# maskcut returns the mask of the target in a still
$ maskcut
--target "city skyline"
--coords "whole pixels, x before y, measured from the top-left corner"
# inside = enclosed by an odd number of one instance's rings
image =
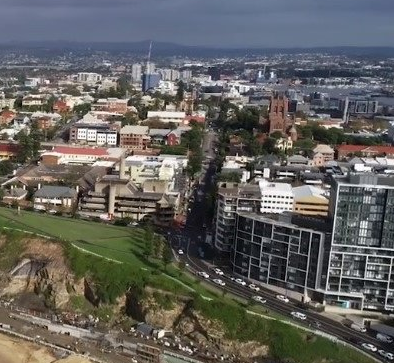
[[[55,3],[49,0],[38,0],[34,2],[23,0],[2,0],[2,21],[0,28],[0,42],[17,41],[55,41],[59,40],[96,42],[101,41],[112,42],[139,41],[145,39],[173,42],[177,44],[215,47],[278,47],[359,46],[394,46],[392,35],[394,31],[391,15],[394,9],[394,2],[387,0],[358,0],[319,2],[312,0],[302,0],[295,2],[284,0],[269,0],[264,2],[253,0],[227,0],[224,7],[222,0],[148,0],[144,1],[122,0],[59,0]]]

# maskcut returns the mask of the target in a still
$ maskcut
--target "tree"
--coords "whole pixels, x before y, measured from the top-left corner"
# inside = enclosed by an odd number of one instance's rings
[[[0,175],[2,176],[7,175],[13,172],[14,168],[14,164],[10,161],[8,160],[4,160],[0,162]]]
[[[168,264],[172,261],[172,251],[169,245],[166,243],[163,249],[162,256],[162,261],[165,267],[166,268]]]
[[[91,111],[91,104],[87,103],[85,103],[78,105],[74,106],[73,111],[80,116],[84,116],[86,114]]]
[[[17,157],[18,162],[22,163],[22,164],[27,162],[31,160],[38,159],[39,155],[40,145],[40,141],[42,137],[40,130],[38,128],[36,123],[32,123],[29,135],[25,130],[20,131],[18,134],[19,145],[19,149]]]
[[[185,86],[185,85],[183,81],[179,81],[178,83],[178,87],[177,92],[175,98],[176,102],[178,103],[182,102],[184,98]]]
[[[123,116],[122,122],[122,126],[129,125],[136,125],[138,122],[138,117],[135,113],[131,112],[126,112]]]
[[[149,224],[145,230],[144,238],[145,237],[144,251],[144,255],[147,257],[148,257],[152,256],[153,250],[153,241],[155,237],[154,234],[152,227]]]

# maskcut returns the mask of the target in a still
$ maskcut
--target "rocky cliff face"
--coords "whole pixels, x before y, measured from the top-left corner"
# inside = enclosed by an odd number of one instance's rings
[[[153,326],[173,331],[177,335],[189,338],[196,343],[202,346],[213,346],[221,351],[230,355],[233,354],[246,359],[266,357],[268,354],[268,347],[253,341],[245,343],[226,339],[223,327],[220,322],[210,320],[201,315],[198,311],[194,310],[191,300],[186,300],[178,299],[171,309],[164,309],[155,301],[150,293],[144,299],[136,301],[130,293],[126,303],[126,311],[137,320],[144,321]]]
[[[72,273],[67,266],[63,253],[62,247],[55,243],[38,239],[25,239],[21,241],[23,248],[23,252],[20,258],[20,262],[10,271],[6,274],[7,279],[3,279],[3,288],[0,292],[1,296],[12,296],[28,292],[34,292],[44,298],[46,305],[52,308],[63,308],[69,301],[71,294],[83,294],[84,290],[83,281],[77,281]]]

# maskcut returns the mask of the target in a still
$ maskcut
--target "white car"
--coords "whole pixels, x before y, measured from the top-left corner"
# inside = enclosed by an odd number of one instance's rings
[[[377,347],[372,344],[368,343],[362,343],[361,346],[365,349],[370,351],[375,352],[377,351]]]
[[[203,271],[197,273],[202,277],[206,279],[209,279],[210,276],[205,272]]]
[[[243,286],[246,286],[246,282],[239,278],[237,278],[236,277],[235,282]]]
[[[302,320],[306,320],[307,318],[308,317],[304,314],[300,312],[291,312],[292,317],[298,319]]]
[[[383,350],[378,350],[379,355],[380,355],[388,360],[394,360],[394,354],[389,352],[387,352]]]
[[[221,286],[225,286],[225,282],[224,282],[220,279],[213,279],[213,281],[214,283],[219,285]]]
[[[212,271],[216,272],[214,273],[220,276],[223,276],[224,274],[222,270],[218,268],[214,268],[214,270]]]
[[[252,299],[256,301],[257,302],[262,303],[260,304],[265,304],[266,302],[267,301],[260,296],[255,295],[257,296],[252,296]]]
[[[178,252],[179,255],[183,255],[184,253],[185,252],[181,249],[179,249]]]
[[[287,303],[289,302],[289,300],[286,296],[282,295],[276,295],[276,298],[281,301]]]
[[[249,287],[251,289],[257,292],[260,291],[260,288],[254,284],[250,284]]]

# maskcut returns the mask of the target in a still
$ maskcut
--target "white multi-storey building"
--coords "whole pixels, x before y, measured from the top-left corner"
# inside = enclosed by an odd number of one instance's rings
[[[76,77],[77,82],[84,83],[93,84],[98,82],[102,80],[102,76],[100,74],[88,72],[79,72]]]
[[[281,213],[287,211],[293,211],[294,195],[291,184],[281,183],[274,183],[261,180],[259,183],[261,194],[261,206],[260,213]]]
[[[131,74],[133,83],[134,82],[141,82],[142,72],[142,65],[138,63],[132,65]]]

